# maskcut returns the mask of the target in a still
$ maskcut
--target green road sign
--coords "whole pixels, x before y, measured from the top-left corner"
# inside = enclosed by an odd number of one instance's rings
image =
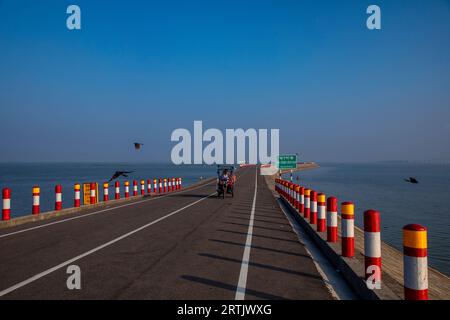
[[[296,169],[297,167],[297,155],[293,154],[288,154],[286,155],[279,155],[278,158],[277,167],[280,169]]]

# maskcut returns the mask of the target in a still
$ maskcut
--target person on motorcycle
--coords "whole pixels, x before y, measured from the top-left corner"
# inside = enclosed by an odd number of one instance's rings
[[[228,171],[229,170],[225,169],[224,168],[222,176],[220,178],[224,185],[226,185],[228,182],[229,176]]]

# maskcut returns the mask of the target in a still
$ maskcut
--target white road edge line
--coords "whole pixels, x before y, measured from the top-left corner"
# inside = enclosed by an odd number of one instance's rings
[[[65,219],[33,227],[16,231],[0,235],[0,238],[2,238],[34,230],[66,222],[83,218],[109,211],[111,211],[129,206],[135,205],[146,202],[156,200],[175,195],[195,190],[212,184],[212,182],[194,188],[178,192],[173,194],[169,194],[153,198],[137,201],[114,207],[101,210],[86,214],[84,214],[70,218]]]
[[[297,235],[299,241],[305,245],[305,249],[312,259],[327,288],[335,299],[340,300],[354,300],[358,298],[356,296],[339,273],[335,269],[319,249],[312,241],[299,224],[295,220],[285,208],[285,204],[278,198],[277,201],[282,211],[285,215],[294,231]]]
[[[0,297],[12,292],[31,283],[72,263],[96,252],[107,247],[136,233],[140,231],[172,216],[216,194],[216,192],[213,193],[185,206],[170,213],[151,222],[140,227],[125,234],[110,241],[77,256],[51,268],[44,271],[35,275],[4,290],[0,291]]]
[[[245,298],[247,279],[249,263],[250,259],[250,255],[252,240],[253,229],[255,212],[257,193],[258,173],[258,166],[256,166],[255,188],[249,224],[246,241],[245,247],[242,259],[239,278],[238,283],[236,290],[235,300],[244,300]]]

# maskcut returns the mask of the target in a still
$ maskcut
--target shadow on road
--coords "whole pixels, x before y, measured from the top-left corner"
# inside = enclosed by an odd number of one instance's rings
[[[204,285],[217,287],[223,289],[235,292],[237,288],[236,286],[221,282],[209,279],[188,275],[182,275],[181,278],[189,281],[199,283]],[[254,290],[246,288],[246,295],[251,295],[258,298],[269,300],[287,300],[286,298]]]
[[[322,279],[320,276],[307,273],[278,267],[265,264],[257,263],[253,262],[249,262],[248,265],[259,268],[268,269],[274,271],[286,273],[295,275],[303,277],[307,277],[322,281]],[[212,254],[206,253],[198,253],[199,256],[215,259],[218,259],[226,261],[233,262],[240,264],[242,263],[241,260],[230,258]]]

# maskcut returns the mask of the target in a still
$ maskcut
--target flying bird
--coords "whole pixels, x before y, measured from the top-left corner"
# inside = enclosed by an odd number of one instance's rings
[[[135,141],[134,146],[136,150],[140,150],[141,148],[142,145],[143,147],[143,143],[140,143],[136,142]]]
[[[416,178],[412,177],[408,178],[410,179],[404,179],[405,181],[410,183],[417,184],[418,182]]]
[[[111,182],[111,181],[116,179],[120,177],[120,176],[127,177],[129,176],[127,174],[134,172],[135,171],[126,172],[128,171],[116,171],[109,181],[107,182]]]

